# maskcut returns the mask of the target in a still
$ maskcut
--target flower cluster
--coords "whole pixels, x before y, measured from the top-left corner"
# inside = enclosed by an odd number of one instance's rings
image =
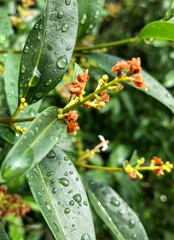
[[[143,178],[143,176],[139,171],[147,170],[152,171],[158,176],[160,175],[164,175],[164,171],[171,172],[171,169],[173,169],[173,164],[172,164],[168,161],[165,163],[159,158],[155,156],[154,156],[152,160],[151,161],[149,166],[142,166],[140,165],[144,164],[145,160],[146,159],[142,158],[138,160],[136,166],[134,167],[131,166],[128,161],[125,161],[123,164],[124,169],[127,174],[133,179],[134,179],[138,178],[136,177]]]
[[[14,216],[25,216],[27,212],[31,211],[30,210],[30,206],[25,204],[24,202],[19,195],[15,194],[8,194],[6,186],[0,185],[0,219],[6,216],[7,216],[12,213],[16,215]]]
[[[64,115],[64,118],[68,126],[67,128],[67,132],[70,133],[74,134],[74,135],[78,134],[76,132],[76,130],[80,129],[79,128],[77,121],[78,117],[77,111],[74,111],[70,110],[69,112]]]
[[[117,76],[120,77],[121,77],[123,73],[122,72],[123,69],[128,70],[129,70],[126,75],[129,77],[129,81],[134,82],[137,88],[145,87],[149,87],[150,85],[143,80],[143,76],[138,73],[140,73],[142,68],[141,67],[141,61],[139,57],[137,58],[132,58],[132,60],[130,61],[123,61],[125,60],[117,61],[116,63],[113,67],[111,71],[112,73],[116,71],[117,71]],[[134,75],[135,74],[137,75]]]

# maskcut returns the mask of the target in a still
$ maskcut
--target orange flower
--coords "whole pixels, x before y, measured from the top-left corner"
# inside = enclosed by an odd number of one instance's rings
[[[77,82],[73,81],[69,86],[70,94],[78,96],[80,96],[85,85],[84,83]]]
[[[165,175],[164,174],[163,168],[159,166],[159,169],[157,169],[153,170],[157,176],[161,175]]]
[[[83,106],[85,109],[90,108],[92,107],[87,104],[84,104]],[[91,103],[93,102],[88,100],[87,103]]]
[[[109,100],[109,96],[105,90],[104,90],[100,92],[102,99],[104,102],[108,102]]]
[[[155,161],[155,165],[163,165],[164,164],[162,160],[161,159],[161,158],[156,157],[158,156],[153,156],[153,160]]]
[[[133,171],[128,173],[126,174],[128,174],[130,178],[135,179],[137,178],[137,174]]]
[[[75,123],[77,121],[78,117],[77,111],[74,111],[70,110],[69,112],[64,115],[64,119],[67,121]]]
[[[84,74],[83,72],[82,72],[77,75],[77,81],[83,83],[88,81],[89,80],[88,69],[86,69]]]
[[[148,83],[144,82],[143,77],[142,75],[138,74],[133,77],[130,77],[130,81],[134,82],[137,88],[145,87],[149,87],[150,85]]]
[[[112,73],[116,71],[119,71],[121,74],[121,70],[124,69],[129,69],[128,63],[126,61],[122,60],[121,61],[117,61],[114,66],[113,66],[111,71]]]
[[[77,130],[79,129],[78,123],[71,122],[67,121],[67,126],[68,124],[67,131],[69,133],[73,133],[71,134],[76,135],[77,134],[76,131]]]
[[[127,61],[127,64],[130,65],[130,74],[133,75],[131,74],[136,74],[140,72],[142,68],[141,67],[141,60],[138,56],[137,60],[136,58],[132,58],[132,60],[131,61]]]

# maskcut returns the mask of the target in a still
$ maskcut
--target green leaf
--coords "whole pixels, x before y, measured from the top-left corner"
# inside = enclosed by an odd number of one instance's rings
[[[67,155],[61,150],[56,146],[55,146],[51,152],[38,164],[31,170],[27,173],[27,177],[31,190],[36,201],[40,207],[41,211],[51,230],[54,235],[55,239],[68,240],[95,240],[95,236],[93,224],[89,205],[85,190],[82,183],[79,175],[71,161]]]
[[[142,76],[143,74],[144,81],[150,84],[150,87],[148,88],[143,88],[137,89],[151,96],[156,99],[167,107],[173,112],[174,112],[174,99],[173,97],[168,90],[163,87],[158,81],[149,74],[143,70],[141,72]],[[115,73],[111,74],[111,69],[114,65],[116,61],[120,61],[122,59],[108,54],[100,53],[88,53],[90,54],[85,54],[86,57],[96,62],[98,66],[106,72],[106,73],[115,77]],[[128,82],[126,83],[136,88],[134,84]]]
[[[0,12],[0,45],[4,45],[8,39],[9,34],[10,35],[12,28],[12,26],[10,16],[8,16],[8,12],[6,7],[2,7],[1,5]]]
[[[83,4],[83,11],[85,7],[85,9],[82,19],[80,15],[79,20],[81,19],[78,31],[78,39],[81,38],[82,38],[86,35],[91,33],[95,26],[96,26],[101,15],[101,13],[105,0],[89,0],[85,1],[87,2],[86,4],[82,3],[80,3],[80,8]],[[78,1],[81,2],[81,0]],[[82,2],[84,2],[83,0]]]
[[[80,72],[84,72],[83,71],[80,66],[76,63],[75,62],[74,70],[73,81],[77,81],[77,76]]]
[[[0,75],[0,116],[5,117],[6,117],[7,113],[8,115],[9,113],[8,105],[6,97],[5,90],[4,82],[2,78],[2,75]]]
[[[18,141],[10,151],[4,161],[1,170],[1,175],[4,180],[8,180],[21,174],[24,174],[27,169],[33,165],[39,162],[51,149],[55,144],[61,137],[65,131],[66,125],[61,121],[57,119],[57,107],[50,107],[41,113],[31,124],[25,133],[21,137]]]
[[[22,56],[21,63],[19,81],[19,97],[25,97],[28,104],[32,104],[40,99],[56,86],[60,81],[65,73],[71,58],[76,39],[77,29],[77,21],[78,16],[77,9],[77,4],[74,4],[74,1],[65,1],[47,0],[46,8],[42,15],[33,28],[25,44]]]
[[[140,32],[138,36],[141,39],[147,39],[152,38],[163,39],[170,40],[174,41],[174,23],[167,22],[163,21],[155,21],[145,26]]]
[[[8,229],[9,229],[8,232],[11,239],[11,240],[15,240],[24,239],[25,235],[25,230],[26,229],[22,228],[24,226],[23,221],[21,217],[16,217],[13,215],[9,215],[7,218],[7,220],[11,222],[10,224],[9,222]],[[17,226],[18,224],[19,226]],[[21,227],[19,227],[20,225]]]
[[[1,222],[0,220],[0,239],[3,240],[10,240]]]
[[[11,130],[9,126],[0,124],[0,137],[4,139],[6,141],[13,144],[15,140],[15,135],[13,131]]]
[[[172,0],[171,6],[170,6],[165,15],[163,19],[161,20],[165,21],[174,22],[174,0]]]
[[[87,191],[92,204],[94,208],[98,214],[109,228],[116,239],[121,240],[129,240],[136,239],[147,240],[148,238],[143,226],[137,216],[134,212],[120,196],[111,188],[104,183],[99,180],[85,176],[84,178]]]
[[[130,165],[135,166],[137,162],[137,161],[139,158],[137,150],[135,150],[132,155],[130,159],[129,164],[132,164]]]
[[[78,17],[79,27],[80,25],[84,15],[87,10],[88,5],[90,0],[77,0],[78,4]]]

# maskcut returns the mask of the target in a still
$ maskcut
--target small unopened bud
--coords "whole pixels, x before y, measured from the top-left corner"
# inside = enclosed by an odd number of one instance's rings
[[[108,75],[107,76],[106,74],[102,76],[102,79],[106,82],[107,82],[109,78]]]
[[[25,107],[27,107],[28,105],[25,101],[23,105]]]
[[[59,108],[58,111],[59,114],[62,114],[63,113],[63,109]]]
[[[63,118],[63,114],[58,114],[57,117],[58,119],[62,119]]]
[[[17,126],[16,127],[17,130],[21,130],[21,128],[19,125]]]
[[[21,103],[23,103],[27,100],[25,98],[21,98]]]
[[[105,107],[105,101],[104,103],[103,101],[99,103],[101,107]]]
[[[104,83],[103,79],[99,79],[98,82],[98,83],[101,87]]]

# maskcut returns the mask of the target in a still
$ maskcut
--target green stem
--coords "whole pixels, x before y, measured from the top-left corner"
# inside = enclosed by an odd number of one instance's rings
[[[8,50],[6,49],[1,49],[0,52],[0,54],[3,54],[8,53]],[[21,50],[13,50],[13,53],[20,54],[24,51]]]
[[[126,44],[130,43],[134,43],[140,40],[139,37],[135,37],[133,38],[127,39],[114,42],[101,44],[96,45],[88,47],[78,47],[74,49],[74,52],[88,50],[100,49],[105,48],[113,47]]]
[[[12,123],[25,122],[32,121],[36,118],[35,117],[27,118],[20,118],[16,119],[9,117],[7,118],[0,118],[0,123],[6,124],[7,125],[11,125]]]
[[[117,167],[109,167],[97,166],[86,164],[79,163],[75,163],[75,165],[82,167],[96,169],[104,170],[109,171],[125,171],[121,168]]]

